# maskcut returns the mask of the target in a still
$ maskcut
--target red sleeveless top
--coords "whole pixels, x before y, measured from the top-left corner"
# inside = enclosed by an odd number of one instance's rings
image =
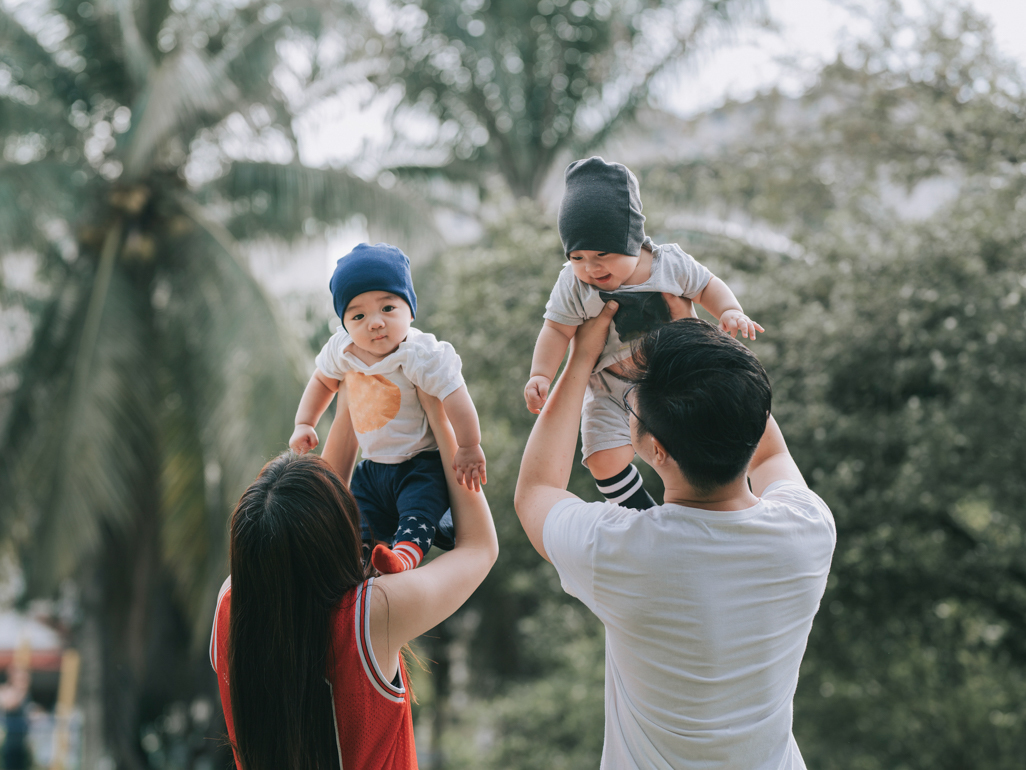
[[[398,674],[393,682],[387,681],[374,657],[370,641],[370,596],[374,579],[370,578],[347,593],[331,616],[330,624],[335,664],[325,675],[331,689],[340,765],[343,770],[416,770],[417,766],[409,691],[406,686],[407,677],[401,656]],[[231,586],[229,575],[221,589],[217,603],[210,646],[210,661],[218,676],[220,695],[229,737],[234,746],[235,736],[231,709],[227,657]],[[236,755],[236,768],[241,768]]]

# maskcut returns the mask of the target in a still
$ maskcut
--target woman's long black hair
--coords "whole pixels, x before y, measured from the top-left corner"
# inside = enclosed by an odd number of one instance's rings
[[[244,770],[326,770],[339,767],[333,711],[325,675],[330,653],[329,624],[331,613],[349,590],[364,580],[358,507],[349,490],[326,462],[314,455],[286,452],[267,464],[241,498],[232,515],[230,540],[231,598],[228,643],[228,669],[236,754]]]

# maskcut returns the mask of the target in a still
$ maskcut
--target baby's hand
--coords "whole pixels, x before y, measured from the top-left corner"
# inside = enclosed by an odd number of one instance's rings
[[[740,310],[731,309],[724,312],[720,318],[719,328],[734,338],[739,331],[743,337],[754,340],[756,337],[756,331],[764,333],[765,329],[751,319]]]
[[[303,454],[317,447],[319,442],[315,429],[311,426],[306,424],[297,424],[288,444],[292,450],[299,454]]]
[[[469,447],[459,447],[455,455],[453,463],[457,482],[466,486],[469,490],[480,492],[482,484],[486,484],[485,456],[479,443]]]
[[[550,379],[542,375],[535,375],[530,378],[525,388],[525,398],[529,411],[535,414],[539,414],[546,401],[549,389],[551,383]]]

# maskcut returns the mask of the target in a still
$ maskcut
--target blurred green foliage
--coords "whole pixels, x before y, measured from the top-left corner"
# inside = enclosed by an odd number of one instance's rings
[[[736,287],[747,310],[768,329],[754,346],[775,381],[775,412],[802,470],[834,511],[840,533],[830,582],[809,643],[795,704],[795,735],[811,768],[1018,768],[1024,754],[1026,571],[1023,542],[1026,447],[1026,304],[1026,183],[1025,84],[1014,68],[994,55],[988,29],[970,14],[950,10],[922,29],[894,14],[866,44],[824,70],[817,85],[800,101],[769,95],[747,105],[730,105],[714,118],[752,127],[693,160],[639,170],[650,232],[658,241],[677,240]],[[425,324],[458,348],[486,431],[490,485],[504,553],[473,605],[482,618],[470,646],[478,691],[455,730],[451,753],[456,767],[595,767],[602,740],[596,731],[601,695],[601,629],[577,602],[557,592],[552,568],[541,562],[521,535],[509,505],[519,452],[531,425],[521,395],[544,301],[559,266],[560,249],[548,218],[526,205],[490,230],[485,243],[447,256],[444,264],[420,274],[432,284]],[[744,233],[698,226],[680,213],[745,221]],[[577,473],[571,488],[586,498],[595,497],[585,474]]]
[[[987,28],[970,14],[950,11],[907,41],[908,22],[899,18],[880,28],[880,38],[822,72],[820,83],[801,100],[799,114],[817,116],[796,138],[793,105],[767,99],[755,140],[721,159],[659,171],[645,180],[663,201],[730,204],[777,222],[804,251],[802,259],[769,258],[758,276],[746,276],[748,300],[770,331],[757,348],[775,381],[775,410],[802,469],[836,514],[839,536],[831,580],[810,641],[795,707],[795,731],[810,765],[828,768],[1017,767],[1023,755],[1026,570],[1022,544],[1026,449],[1026,328],[1022,298],[1026,289],[1024,84],[1019,72],[995,56]],[[934,191],[933,210],[907,210],[918,189]]]

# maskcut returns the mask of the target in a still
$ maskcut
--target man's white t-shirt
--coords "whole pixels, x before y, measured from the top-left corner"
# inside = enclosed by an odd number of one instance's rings
[[[669,504],[642,511],[567,498],[551,509],[543,529],[544,546],[567,592],[578,598],[603,621],[606,631],[605,734],[601,768],[778,770],[802,770],[805,766],[792,734],[792,702],[810,629],[824,591],[836,538],[834,521],[826,504],[808,488],[784,480],[769,486],[756,506],[740,511],[710,511]]]

